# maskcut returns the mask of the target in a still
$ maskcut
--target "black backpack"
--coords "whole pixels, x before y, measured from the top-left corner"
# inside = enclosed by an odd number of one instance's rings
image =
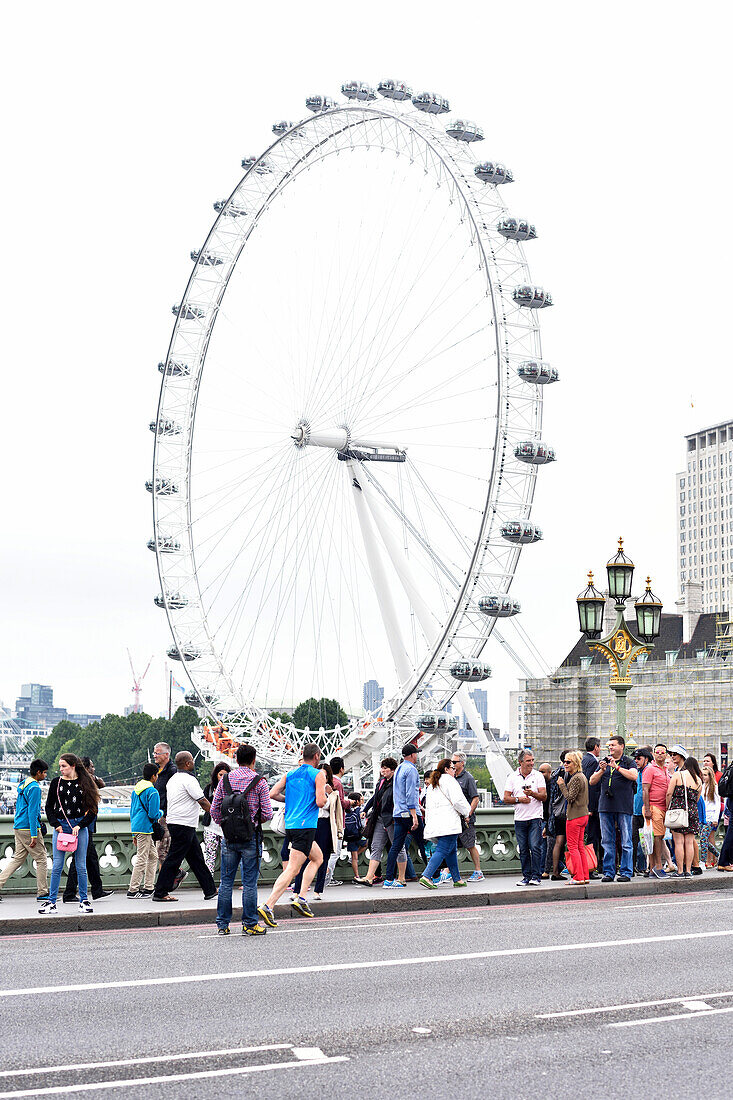
[[[229,776],[225,773],[222,778],[224,793],[221,809],[221,826],[224,836],[228,843],[242,846],[247,844],[251,841],[260,822],[254,823],[251,818],[247,796],[262,778],[258,773],[243,791],[233,791],[229,780]]]
[[[733,798],[733,764],[729,764],[723,772],[718,784],[718,792],[721,798]]]

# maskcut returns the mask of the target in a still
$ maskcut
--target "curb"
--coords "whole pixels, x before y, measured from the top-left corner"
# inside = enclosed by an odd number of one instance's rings
[[[396,912],[456,909],[551,903],[564,901],[603,900],[707,892],[733,889],[733,879],[705,877],[688,880],[643,880],[629,884],[602,884],[593,882],[588,886],[563,885],[556,887],[483,893],[455,892],[403,897],[387,896],[360,891],[354,899],[317,902],[318,917],[328,917],[391,914]],[[0,920],[0,936],[56,932],[99,931],[173,927],[209,923],[213,917],[213,909],[178,909],[161,912],[97,913],[90,917],[60,915],[52,919],[35,915]],[[280,904],[277,908],[278,921],[303,918],[292,913],[289,906]]]

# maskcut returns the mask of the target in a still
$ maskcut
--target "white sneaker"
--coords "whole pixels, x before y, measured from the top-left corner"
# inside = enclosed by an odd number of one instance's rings
[[[85,914],[91,914],[94,912],[93,908],[91,904],[88,900],[80,901],[79,908],[79,912]]]
[[[44,915],[56,915],[58,911],[55,903],[48,901],[40,906],[38,910],[39,914]]]
[[[452,882],[450,872],[445,868],[441,873],[437,883],[440,885],[446,884]]]

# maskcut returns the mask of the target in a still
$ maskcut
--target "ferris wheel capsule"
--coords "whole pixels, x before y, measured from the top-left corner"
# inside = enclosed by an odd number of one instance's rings
[[[524,241],[537,238],[536,229],[534,225],[523,219],[518,219],[507,215],[498,222],[496,228],[499,234],[510,240],[519,241]]]
[[[521,612],[521,604],[518,600],[506,594],[498,594],[494,595],[486,595],[479,598],[478,603],[479,610],[482,614],[499,618],[513,617]]]
[[[390,79],[378,82],[377,91],[383,96],[398,101],[405,101],[411,99],[412,95],[412,90],[406,83]]]
[[[172,437],[181,435],[183,430],[181,425],[169,418],[160,417],[157,421],[154,421],[149,424],[150,431],[160,436]]]
[[[185,608],[189,602],[188,597],[178,592],[167,592],[157,594],[154,598],[154,602],[156,606],[162,609],[179,610]]]
[[[187,321],[196,320],[200,320],[205,317],[206,311],[198,305],[187,303],[172,306],[172,312],[181,320]]]
[[[491,676],[491,669],[489,665],[484,662],[476,660],[460,660],[451,664],[450,669],[450,675],[461,682],[472,683],[483,682]]]
[[[507,522],[502,525],[500,531],[502,538],[509,542],[514,544],[525,545],[534,543],[542,540],[543,536],[541,528],[536,524],[526,521],[513,520]]]
[[[360,101],[372,101],[376,99],[376,93],[373,87],[367,83],[362,81],[350,81],[342,84],[341,89],[342,93],[348,98]]]
[[[247,172],[254,170],[255,174],[267,174],[272,173],[272,168],[269,161],[266,157],[259,158],[255,156],[251,155],[244,157],[241,161],[241,167]]]
[[[190,254],[191,260],[202,266],[207,266],[214,267],[219,266],[226,261],[226,257],[220,254],[214,252],[208,251],[193,250]]]
[[[553,305],[552,297],[550,292],[539,286],[531,285],[523,285],[514,289],[512,297],[514,301],[521,307],[531,309],[542,309]]]
[[[186,362],[174,360],[163,361],[158,363],[158,370],[163,374],[170,378],[179,377],[188,377],[191,372],[191,364]]]
[[[200,648],[192,645],[181,645],[181,648],[175,645],[168,648],[167,655],[171,660],[179,660],[183,662],[191,662],[196,660],[200,657],[202,652]]]
[[[514,178],[512,171],[501,163],[496,162],[486,161],[475,166],[474,173],[482,182],[499,185],[513,182]]]
[[[277,120],[272,127],[272,132],[279,137],[285,134],[294,127],[294,122],[287,120]]]
[[[167,478],[155,478],[157,479],[145,481],[145,487],[148,492],[154,493],[159,496],[171,496],[179,494],[180,489],[178,483],[171,479]]]
[[[419,110],[425,113],[432,114],[437,114],[448,113],[450,110],[450,104],[447,99],[435,93],[426,92],[422,92],[412,96],[412,104]]]
[[[555,461],[556,457],[555,450],[551,447],[542,441],[522,441],[516,445],[514,452],[515,457],[522,462],[533,465],[542,465]]]
[[[314,113],[321,113],[334,107],[335,103],[332,97],[325,95],[313,95],[307,97],[305,102],[306,108]]]
[[[558,380],[558,371],[548,363],[541,361],[532,360],[521,362],[517,367],[517,374],[523,381],[540,385],[550,384]]]
[[[181,546],[179,541],[170,536],[159,535],[147,541],[147,546],[149,550],[162,554],[171,554],[180,552]]]
[[[247,216],[247,212],[246,208],[235,200],[223,200],[214,201],[213,207],[215,211],[225,217],[234,218],[238,218]]]
[[[461,119],[457,119],[446,125],[446,132],[453,138],[467,143],[471,143],[484,140],[484,133],[482,128],[473,122]]]

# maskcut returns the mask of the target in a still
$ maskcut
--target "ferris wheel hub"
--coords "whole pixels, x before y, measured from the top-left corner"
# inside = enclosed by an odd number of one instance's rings
[[[370,451],[392,451],[404,457],[407,448],[399,443],[362,437],[353,433],[347,426],[327,427],[317,430],[313,430],[309,421],[303,417],[297,424],[290,437],[297,449],[303,449],[307,446],[337,450],[341,454],[350,454],[353,448],[360,448]]]

